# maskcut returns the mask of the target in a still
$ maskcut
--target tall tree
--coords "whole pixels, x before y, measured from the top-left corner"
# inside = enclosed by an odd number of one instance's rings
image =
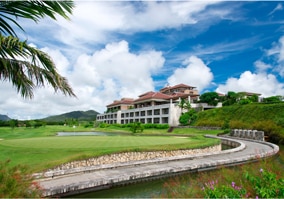
[[[66,78],[61,76],[57,71],[54,63],[48,54],[28,45],[26,41],[21,41],[13,28],[12,24],[24,31],[24,30],[17,21],[20,18],[24,18],[32,20],[36,22],[45,17],[49,17],[56,20],[56,15],[59,15],[69,20],[68,14],[72,14],[72,10],[74,6],[73,1],[43,1],[39,0],[19,1],[9,1],[0,1],[0,43],[1,47],[0,52],[0,80],[10,82],[24,98],[33,98],[33,92],[35,87],[45,86],[46,83],[50,84],[54,89],[54,90],[63,92],[63,94],[71,96],[76,96],[73,91]]]

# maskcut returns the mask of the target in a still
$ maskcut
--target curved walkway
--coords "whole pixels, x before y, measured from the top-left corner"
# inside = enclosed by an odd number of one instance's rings
[[[271,143],[251,140],[245,140],[233,138],[218,137],[223,140],[227,140],[240,143],[237,148],[226,150],[216,153],[211,153],[192,156],[184,156],[169,158],[162,158],[154,160],[132,162],[120,164],[108,165],[107,167],[88,170],[84,172],[61,176],[56,178],[48,178],[39,180],[40,185],[44,191],[44,196],[65,196],[89,191],[109,188],[116,185],[129,183],[139,181],[159,178],[172,175],[177,175],[186,172],[198,172],[200,171],[216,169],[221,166],[231,166],[275,155],[279,151],[279,147]],[[207,136],[210,137],[215,137],[217,136]]]

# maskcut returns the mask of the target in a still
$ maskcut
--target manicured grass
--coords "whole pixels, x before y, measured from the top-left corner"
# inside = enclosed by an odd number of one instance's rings
[[[36,138],[16,139],[4,140],[0,143],[2,146],[20,148],[39,149],[43,148],[48,149],[89,149],[100,150],[114,148],[120,149],[119,148],[137,147],[137,148],[145,146],[149,147],[152,146],[172,144],[182,144],[190,142],[191,140],[187,138],[185,139],[180,139],[169,137],[161,137],[131,136],[69,136],[64,137],[46,137]]]
[[[182,138],[173,136],[168,136],[171,134],[157,130],[151,130],[155,135],[160,134],[160,136],[149,136],[152,134],[149,132],[143,137],[144,133],[134,135],[127,133],[125,135],[113,136],[80,136],[56,137],[56,132],[63,131],[79,131],[100,131],[91,128],[87,129],[82,127],[75,128],[63,126],[47,126],[34,129],[35,128],[17,128],[13,129],[9,128],[0,128],[0,141],[0,160],[2,161],[11,160],[11,166],[19,164],[27,165],[34,171],[44,170],[70,161],[103,155],[106,154],[130,151],[143,151],[166,150],[170,150],[194,148],[201,148],[217,144],[220,140],[212,139],[208,139],[201,136],[201,132],[197,135],[199,133],[194,132],[194,136]],[[186,133],[190,135],[191,130]],[[184,131],[179,134],[186,134]],[[118,130],[115,128],[113,132]],[[208,132],[202,132],[205,134]]]

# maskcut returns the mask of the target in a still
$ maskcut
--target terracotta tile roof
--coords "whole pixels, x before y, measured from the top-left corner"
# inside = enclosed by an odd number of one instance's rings
[[[218,95],[219,96],[225,96],[225,94],[216,92]]]
[[[161,89],[160,88],[160,92],[163,92],[171,89],[182,88],[197,88],[195,87],[184,84],[178,84],[174,86],[167,86]]]
[[[144,101],[142,100],[156,99],[168,100],[169,99],[169,95],[164,94],[160,92],[155,92],[151,91],[146,93],[145,93],[139,96],[140,97],[133,102],[135,102]]]
[[[116,100],[112,103],[106,106],[109,107],[117,105],[121,105],[124,104],[124,105],[128,104],[126,105],[133,104],[134,100],[134,99],[127,98],[123,98],[120,100]]]
[[[150,91],[147,92],[142,94],[138,96],[139,98],[144,96],[154,94],[156,92]]]
[[[187,94],[179,92],[176,92],[171,95],[169,95],[169,98],[172,99],[184,98],[190,96],[190,94]]]
[[[170,96],[169,94],[169,99],[173,99],[184,98],[188,98],[188,96],[192,97],[196,97],[200,95],[198,94],[195,95],[191,94],[187,94],[180,92],[176,92],[172,94]]]

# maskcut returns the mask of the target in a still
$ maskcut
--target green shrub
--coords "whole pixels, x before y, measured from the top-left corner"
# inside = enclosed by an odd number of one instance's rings
[[[284,198],[284,179],[277,179],[275,174],[271,172],[260,169],[259,174],[253,175],[247,171],[244,175],[245,181],[244,188],[242,185],[238,185],[232,181],[230,185],[218,184],[218,180],[213,180],[208,182],[204,184],[203,189],[206,198],[249,198],[252,196],[256,198]]]
[[[244,105],[252,103],[250,99],[246,98],[245,99],[241,99],[238,103],[241,105]]]
[[[143,124],[143,126],[145,129],[149,129],[157,127],[156,126],[156,124],[148,123],[147,124]]]
[[[167,124],[156,124],[148,123],[146,124],[141,124],[143,127],[143,129],[168,129],[169,127],[169,125]]]
[[[220,185],[218,184],[218,180],[214,181],[212,181],[205,183],[202,189],[203,189],[204,193],[206,198],[244,198],[245,194],[246,194],[246,190],[240,186],[236,185],[236,184],[237,183],[233,182],[229,185]]]
[[[197,113],[194,109],[190,109],[189,111],[184,113],[180,116],[179,121],[181,125],[189,125],[189,124],[194,122],[195,121],[197,117]]]
[[[99,126],[101,128],[107,128],[109,125],[108,124],[103,122],[104,123],[100,123]]]
[[[143,128],[143,127],[140,122],[134,122],[136,123],[131,123],[130,131],[131,129],[132,133],[136,133],[141,132],[142,133],[144,129]]]
[[[248,172],[245,173],[245,177],[254,189],[256,196],[262,198],[284,198],[284,179],[280,178],[278,180],[276,174],[273,173],[262,169],[259,170],[260,174],[261,175],[254,176],[252,175]]]
[[[9,165],[9,161],[5,161],[7,162],[0,162],[0,198],[38,198],[41,196],[41,192],[40,188],[38,184],[34,182],[32,177],[29,173],[26,167],[18,165],[19,166],[11,167]]]

